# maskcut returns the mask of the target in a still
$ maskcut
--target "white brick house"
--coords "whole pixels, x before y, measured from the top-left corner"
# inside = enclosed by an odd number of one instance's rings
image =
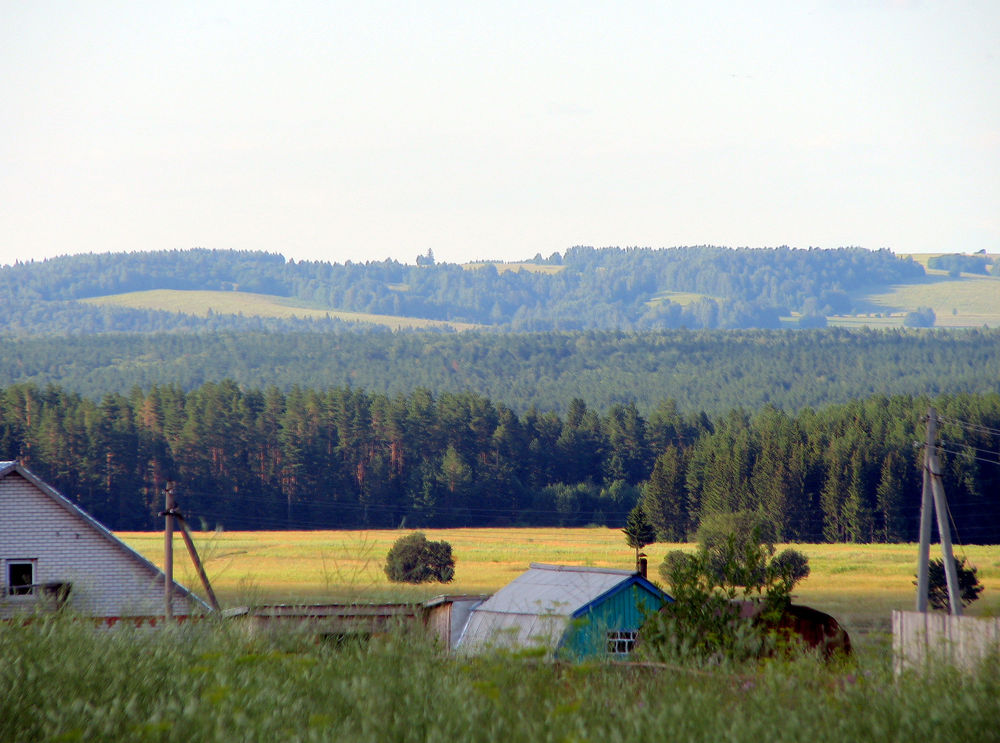
[[[17,462],[0,462],[0,619],[55,606],[63,602],[73,613],[104,619],[112,625],[117,619],[153,620],[164,613],[164,574],[154,565],[117,538],[101,524]],[[172,602],[174,616],[179,618],[207,613],[211,608],[188,590],[175,582]]]

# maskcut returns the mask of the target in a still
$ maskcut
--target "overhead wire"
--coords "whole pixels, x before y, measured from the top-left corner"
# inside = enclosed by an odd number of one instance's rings
[[[1000,428],[995,428],[948,417],[938,416],[937,420],[941,423],[956,425],[964,428],[968,430],[996,435],[1000,435]]]

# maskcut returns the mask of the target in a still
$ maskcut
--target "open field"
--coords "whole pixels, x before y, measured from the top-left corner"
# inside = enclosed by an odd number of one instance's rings
[[[422,600],[441,593],[492,593],[523,571],[532,562],[631,568],[634,558],[619,530],[602,528],[565,529],[521,528],[425,530],[429,539],[450,542],[457,563],[454,583],[406,586],[389,583],[382,570],[386,553],[403,531],[220,532],[195,534],[195,541],[206,562],[207,571],[223,607],[256,602],[273,603],[399,600]],[[831,613],[843,622],[853,634],[887,633],[892,609],[913,609],[917,545],[793,544],[809,557],[812,574],[796,588],[797,601]],[[970,546],[962,549],[977,569],[986,590],[968,613],[979,615],[1000,615],[1000,546]],[[163,534],[126,532],[117,535],[158,566],[163,564]],[[177,580],[198,591],[200,586],[179,538],[175,547]],[[669,549],[693,549],[693,545],[655,544],[646,548],[652,580],[659,579],[656,569]],[[940,548],[933,546],[932,556],[940,556]]]
[[[928,268],[928,260],[945,254],[913,254],[908,256],[924,267],[927,274],[926,279],[918,283],[895,285],[890,291],[870,294],[859,297],[872,305],[868,314],[830,318],[830,325],[899,326],[905,313],[920,307],[932,307],[936,316],[936,327],[1000,327],[1000,277],[965,273],[955,278],[950,277],[947,271]],[[881,313],[881,318],[873,316]]]
[[[657,293],[646,303],[649,307],[661,304],[665,299],[684,308],[698,300],[706,298],[713,298],[708,295],[690,292],[682,292],[666,290]]]
[[[981,327],[985,325],[995,327],[1000,324],[1000,278],[966,275],[959,278],[952,278],[933,276],[923,283],[895,286],[891,292],[868,295],[867,300],[872,304],[890,311],[912,310],[922,306],[931,307],[936,315],[936,327]]]
[[[466,330],[478,327],[473,324],[430,320],[426,319],[343,311],[303,305],[292,299],[270,295],[245,292],[211,291],[189,291],[160,289],[90,298],[81,301],[95,305],[158,310],[205,316],[210,313],[282,318],[322,318],[329,317],[351,322],[378,324],[394,329],[447,328],[458,330]]]
[[[1000,706],[1000,674],[994,661],[970,673],[936,665],[895,676],[888,644],[872,640],[848,662],[827,664],[813,656],[770,659],[749,665],[593,662],[578,664],[544,662],[535,654],[466,655],[445,653],[424,634],[398,629],[364,642],[332,637],[320,640],[305,627],[252,632],[238,622],[192,622],[140,631],[126,625],[107,633],[65,615],[0,627],[0,741],[98,740],[439,741],[615,741],[672,738],[685,741],[954,741],[992,741]],[[258,600],[293,599],[327,602],[351,593],[358,599],[373,598],[388,587],[378,571],[386,549],[401,532],[334,532],[204,533],[196,536],[220,591],[230,599],[255,584]],[[457,580],[447,591],[494,590],[533,560],[627,567],[633,559],[619,531],[607,529],[429,530],[429,537],[451,541],[457,557]],[[880,616],[885,606],[910,604],[914,545],[796,545],[809,555],[814,571],[800,592],[802,601],[833,611],[861,608],[869,616]],[[987,587],[980,609],[996,610],[1000,573],[1000,547],[966,548],[983,573]],[[162,534],[126,533],[119,535],[156,562],[162,550]],[[441,591],[441,586],[410,591],[392,588],[397,599]],[[647,551],[655,564],[672,545],[655,545]]]

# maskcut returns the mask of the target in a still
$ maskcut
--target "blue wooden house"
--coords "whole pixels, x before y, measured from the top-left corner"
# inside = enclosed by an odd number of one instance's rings
[[[540,649],[553,656],[574,660],[627,657],[634,647],[638,632],[646,616],[653,614],[672,599],[637,572],[602,568],[532,564],[528,570],[473,610],[458,643],[458,649],[473,652],[494,649]]]

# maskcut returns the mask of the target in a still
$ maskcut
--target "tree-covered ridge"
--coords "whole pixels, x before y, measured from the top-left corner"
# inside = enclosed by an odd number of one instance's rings
[[[468,267],[451,264],[408,265],[393,261],[340,264],[286,261],[279,254],[202,249],[71,256],[0,268],[0,299],[9,314],[22,318],[14,329],[23,333],[123,329],[144,331],[148,322],[161,329],[163,318],[133,310],[105,310],[103,315],[82,310],[79,322],[47,321],[32,305],[154,289],[190,289],[255,292],[288,297],[332,309],[482,324],[513,331],[604,329],[779,327],[779,316],[795,310],[811,318],[851,311],[850,290],[915,280],[925,275],[922,266],[884,250],[843,249],[732,249],[703,246],[671,249],[574,247],[547,260],[562,266],[560,271],[499,270],[491,263]],[[693,303],[681,305],[661,296],[666,291],[705,294]],[[186,318],[178,326],[188,328],[195,322]],[[58,307],[63,314],[79,305]]]
[[[603,331],[508,334],[485,332],[449,333],[353,333],[297,332],[110,334],[48,338],[0,339],[0,383],[56,384],[95,399],[112,392],[127,393],[131,388],[174,383],[187,392],[206,382],[231,378],[243,387],[321,388],[348,384],[388,395],[408,394],[421,387],[438,392],[476,392],[522,413],[531,408],[565,413],[572,398],[582,398],[597,409],[633,402],[646,414],[665,398],[675,399],[682,410],[718,413],[738,406],[754,411],[767,404],[792,411],[876,395],[1000,393],[1000,330],[931,331],[826,329],[790,333],[782,331],[670,331],[638,333]]]
[[[692,533],[706,515],[747,510],[763,514],[782,541],[913,541],[917,535],[920,480],[921,417],[933,403],[942,415],[946,488],[961,540],[991,544],[1000,540],[1000,463],[985,454],[1000,449],[1000,395],[938,397],[881,396],[792,415],[768,406],[754,414],[738,408],[719,415],[681,412],[673,400],[663,400],[646,416],[633,405],[614,405],[601,413],[575,398],[564,416],[530,410],[523,414],[475,393],[432,393],[424,389],[392,396],[346,387],[322,389],[244,389],[226,380],[185,392],[173,384],[106,396],[98,403],[57,387],[13,386],[0,391],[0,459],[22,458],[34,471],[114,528],[158,528],[164,483],[174,479],[185,514],[207,528],[344,528],[418,526],[553,525],[579,526],[594,523],[620,527],[638,502],[663,538],[678,539]]]

